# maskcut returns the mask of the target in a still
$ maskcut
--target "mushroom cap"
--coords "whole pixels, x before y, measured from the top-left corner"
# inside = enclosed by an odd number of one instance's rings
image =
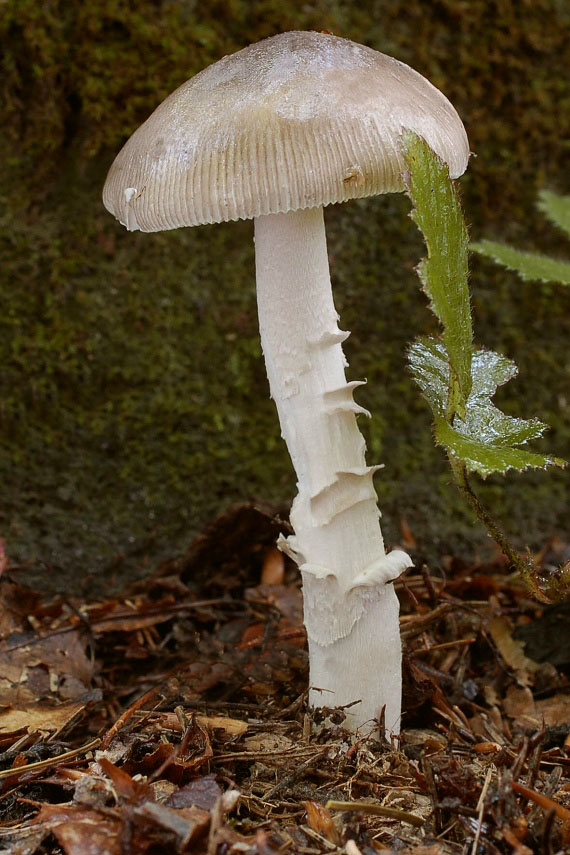
[[[103,194],[104,206],[129,228],[148,232],[201,224],[249,218],[341,202],[353,198],[403,190],[402,133],[408,130],[420,135],[448,165],[451,177],[459,177],[465,169],[470,154],[466,132],[456,111],[444,95],[411,67],[372,49],[333,35],[314,32],[286,32],[249,46],[216,62],[191,78],[165,99],[122,148],[109,171]]]

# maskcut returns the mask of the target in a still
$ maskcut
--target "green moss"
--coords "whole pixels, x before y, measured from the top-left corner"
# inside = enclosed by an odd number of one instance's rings
[[[570,16],[567,5],[551,0],[514,4],[378,0],[365,10],[350,2],[293,3],[233,0],[198,5],[185,0],[105,0],[90,6],[76,0],[9,0],[1,6],[0,35],[4,127],[0,222],[0,533],[13,557],[59,568],[52,584],[79,575],[86,585],[122,551],[132,572],[182,548],[205,520],[240,497],[285,502],[294,494],[294,477],[282,443],[261,360],[256,321],[251,223],[238,223],[152,235],[128,234],[104,211],[99,200],[105,173],[121,143],[169,91],[207,63],[258,38],[291,28],[330,29],[408,61],[447,93],[465,120],[476,157],[461,185],[473,237],[493,236],[555,254],[563,242],[533,209],[536,188],[545,183],[568,193],[567,148],[559,118],[570,114],[565,38]],[[402,196],[331,207],[327,216],[332,271],[343,326],[354,331],[347,344],[351,378],[369,378],[358,399],[375,414],[364,426],[372,460],[388,464],[377,479],[388,542],[396,541],[404,517],[427,553],[476,549],[485,539],[459,501],[431,437],[430,415],[405,367],[405,347],[414,336],[435,329],[412,268],[424,251]],[[553,426],[546,445],[560,456],[570,456],[566,353],[570,322],[563,294],[522,287],[516,278],[474,258],[472,279],[477,340],[514,358],[521,374],[502,395],[501,406],[513,414],[538,415]],[[485,494],[510,530],[536,544],[567,523],[567,475],[538,475],[484,484]]]

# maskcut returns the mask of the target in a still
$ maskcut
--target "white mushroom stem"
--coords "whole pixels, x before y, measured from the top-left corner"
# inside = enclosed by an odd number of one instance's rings
[[[346,362],[341,345],[349,334],[340,330],[332,296],[322,207],[255,218],[256,268],[260,332],[272,397],[277,407],[283,436],[297,475],[298,494],[292,505],[291,521],[295,534],[280,544],[297,562],[303,575],[304,613],[309,640],[311,705],[332,707],[359,702],[348,711],[348,727],[371,729],[385,705],[387,729],[399,731],[401,692],[401,655],[397,598],[390,582],[412,563],[406,553],[395,551],[386,556],[379,521],[380,515],[372,480],[376,467],[365,464],[365,442],[356,424],[357,413],[369,414],[353,401],[353,390],[362,383],[345,381]]]

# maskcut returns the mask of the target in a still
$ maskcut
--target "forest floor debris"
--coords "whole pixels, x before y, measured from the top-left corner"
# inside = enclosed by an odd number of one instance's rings
[[[279,853],[369,855],[380,852],[425,855],[496,853],[503,855],[570,852],[570,686],[568,678],[570,608],[534,603],[500,557],[485,565],[442,556],[439,567],[427,567],[415,547],[416,568],[398,582],[404,650],[404,724],[399,739],[381,733],[364,739],[344,732],[342,710],[311,714],[306,703],[308,669],[297,569],[272,547],[277,532],[288,525],[262,509],[247,505],[235,508],[213,523],[181,559],[164,563],[153,577],[136,584],[122,597],[88,603],[67,596],[48,597],[21,586],[6,557],[0,587],[0,853],[16,855],[151,855],[163,853],[273,855]],[[408,547],[413,534],[403,525]]]

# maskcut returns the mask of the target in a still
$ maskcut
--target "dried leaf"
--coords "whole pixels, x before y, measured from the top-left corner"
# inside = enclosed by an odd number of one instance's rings
[[[285,752],[295,748],[295,743],[285,735],[264,731],[243,740],[244,747],[249,751],[259,752],[261,754],[268,752],[282,751]]]
[[[29,732],[40,732],[44,734],[49,734],[61,730],[80,713],[86,708],[86,703],[68,703],[55,706],[52,704],[39,703],[17,708],[10,707],[0,712],[0,730],[12,732],[25,729]],[[95,699],[100,698],[97,693]]]
[[[4,639],[14,632],[28,632],[30,627],[28,618],[34,614],[40,602],[40,595],[14,582],[6,576],[0,579],[0,640]]]
[[[193,806],[206,810],[211,810],[214,806],[222,794],[222,790],[216,780],[214,775],[207,775],[192,781],[176,791],[167,799],[165,803],[168,807],[177,808],[183,808]]]
[[[157,774],[179,785],[185,783],[191,775],[195,774],[213,755],[213,750],[209,742],[205,743],[202,739],[193,741],[191,737],[189,743],[188,754],[181,755],[179,747],[169,742],[161,742],[152,750],[148,750],[151,745],[147,745],[147,751],[141,756],[126,761],[125,768],[132,775],[156,776]]]
[[[81,631],[52,633],[44,637],[37,637],[29,633],[24,636],[17,633],[12,634],[5,640],[0,651],[0,689],[3,702],[18,706],[32,702],[40,698],[52,697],[58,700],[73,700],[85,694],[90,688],[93,672],[93,665],[86,651],[86,642]]]
[[[224,716],[206,716],[196,715],[195,720],[201,726],[209,730],[222,731],[229,736],[239,736],[247,732],[249,726],[246,722]],[[160,713],[158,719],[158,724],[162,727],[177,732],[181,732],[182,728],[178,716],[174,713]]]
[[[532,681],[532,676],[539,667],[537,663],[527,657],[524,652],[524,644],[513,638],[511,623],[504,617],[498,616],[492,619],[488,626],[489,633],[503,660],[515,673],[520,686],[528,686]]]
[[[280,586],[268,585],[259,585],[246,591],[246,599],[251,602],[262,602],[267,603],[273,606],[292,624],[296,627],[303,628],[303,615],[302,592],[298,587],[281,585]]]
[[[549,727],[554,727],[566,725],[570,722],[570,696],[566,694],[556,694],[554,696],[536,701],[536,715],[540,722],[544,721],[545,725]]]
[[[509,686],[503,701],[503,708],[506,714],[516,719],[523,717],[530,718],[536,718],[536,708],[533,695],[528,686],[523,687]]]
[[[147,801],[140,805],[136,806],[133,812],[136,817],[143,818],[160,827],[171,832],[177,837],[184,848],[190,843],[205,835],[210,824],[210,812],[196,807],[191,807],[178,810],[152,802]]]
[[[68,804],[52,805],[44,804],[33,821],[34,824],[44,824],[56,838],[66,855],[123,855],[122,839],[122,822],[118,819],[103,815],[98,812]]]
[[[329,841],[337,846],[340,846],[341,840],[339,832],[334,822],[333,817],[328,809],[320,803],[312,801],[306,801],[304,804],[307,814],[307,821],[310,828],[324,837]]]
[[[274,547],[267,550],[264,558],[261,576],[261,583],[265,585],[282,585],[284,581],[285,571],[285,564],[284,553]]]
[[[149,784],[141,781],[135,781],[128,773],[114,765],[109,760],[104,757],[100,757],[98,763],[101,768],[110,779],[116,792],[120,799],[131,802],[139,802],[144,800],[148,800],[152,801],[154,797],[153,791]]]

